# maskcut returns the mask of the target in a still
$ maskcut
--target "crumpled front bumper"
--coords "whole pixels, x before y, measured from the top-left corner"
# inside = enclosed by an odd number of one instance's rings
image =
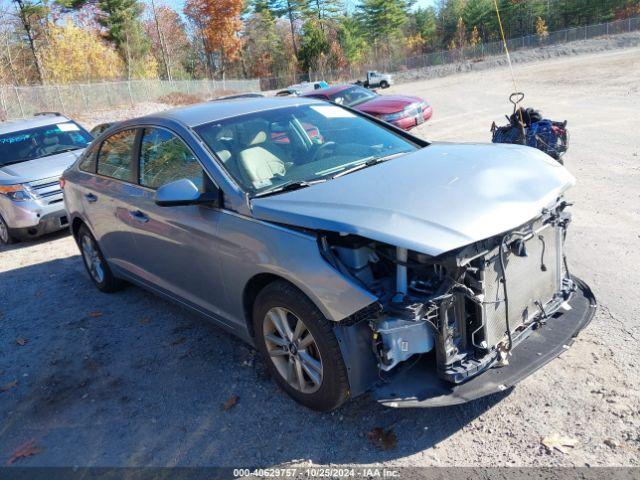
[[[432,361],[423,360],[399,372],[386,383],[373,390],[372,395],[374,399],[385,406],[398,408],[421,407],[434,407],[461,404],[492,394],[507,390],[558,356],[570,346],[578,334],[593,318],[597,306],[595,298],[590,288],[580,279],[573,277],[577,288],[569,302],[571,310],[556,314],[547,320],[544,326],[535,330],[521,343],[514,347],[507,366],[492,368],[472,378],[467,382],[455,385],[439,379]]]

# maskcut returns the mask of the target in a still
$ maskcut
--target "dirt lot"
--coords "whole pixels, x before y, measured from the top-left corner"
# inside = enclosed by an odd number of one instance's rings
[[[252,349],[207,323],[133,286],[112,296],[99,293],[90,284],[72,239],[64,233],[0,250],[0,461],[5,464],[16,448],[32,440],[40,452],[17,462],[21,465],[159,465],[253,465],[270,466],[291,463],[524,466],[533,465],[639,465],[640,435],[640,271],[640,122],[640,48],[516,66],[519,87],[527,92],[527,104],[543,109],[549,118],[570,120],[571,144],[566,164],[579,180],[569,196],[576,206],[567,250],[573,272],[590,283],[599,301],[598,315],[569,351],[507,393],[458,407],[426,410],[395,410],[378,407],[365,395],[331,414],[315,414],[291,402],[266,376]],[[435,117],[416,132],[431,140],[487,142],[489,125],[509,110],[507,95],[512,88],[505,68],[406,84],[391,90],[424,96],[434,104]],[[398,443],[387,450],[377,449],[366,436],[375,427],[394,430]],[[539,440],[553,433],[572,438],[578,443],[564,453],[544,449]],[[112,117],[124,118],[130,112],[113,112],[88,119],[88,125]],[[232,396],[240,397],[236,405],[226,411],[221,406]],[[163,106],[141,106],[146,112]]]

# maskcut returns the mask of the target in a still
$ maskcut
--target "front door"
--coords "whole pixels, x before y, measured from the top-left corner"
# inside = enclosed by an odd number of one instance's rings
[[[221,279],[217,231],[221,213],[217,207],[202,205],[160,207],[154,203],[155,190],[163,185],[176,180],[186,178],[192,180],[202,192],[215,187],[190,149],[180,138],[165,128],[144,128],[141,138],[138,175],[138,194],[130,198],[130,226],[137,252],[135,275],[144,282],[167,293],[190,306],[224,322],[226,299]]]

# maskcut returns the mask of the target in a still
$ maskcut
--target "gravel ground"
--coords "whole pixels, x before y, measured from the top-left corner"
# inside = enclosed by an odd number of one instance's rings
[[[436,409],[398,410],[381,408],[364,395],[331,414],[316,414],[293,403],[271,382],[253,351],[241,342],[175,306],[132,286],[115,295],[102,295],[90,284],[73,241],[65,232],[0,250],[0,461],[4,464],[18,447],[32,441],[37,454],[15,461],[24,466],[163,466],[321,464],[382,464],[392,466],[472,466],[639,465],[640,440],[639,348],[640,288],[640,124],[635,120],[640,106],[640,48],[515,66],[519,87],[527,93],[526,104],[542,109],[551,119],[568,119],[572,142],[565,162],[579,180],[572,193],[574,219],[567,245],[571,269],[591,285],[600,303],[597,315],[572,348],[511,391],[461,406]],[[429,139],[453,141],[488,141],[490,123],[509,111],[507,96],[512,89],[507,68],[404,84],[390,91],[424,96],[434,104],[435,117],[415,132]],[[564,453],[543,448],[540,438],[555,434],[573,438],[578,443]],[[397,435],[386,450],[373,445],[366,434],[378,426]],[[87,125],[133,115],[129,110],[85,118]],[[163,105],[142,105],[137,113],[152,111]],[[226,411],[222,405],[236,395],[239,401]]]

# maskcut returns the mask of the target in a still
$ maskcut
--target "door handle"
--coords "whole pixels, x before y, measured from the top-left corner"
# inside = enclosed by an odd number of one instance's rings
[[[93,203],[97,201],[98,199],[99,198],[95,195],[91,193],[87,193],[89,194],[85,194],[85,197],[88,202]]]
[[[139,210],[134,210],[136,211],[129,211],[129,215],[131,219],[136,221],[140,223],[145,223],[149,221],[149,217]]]

